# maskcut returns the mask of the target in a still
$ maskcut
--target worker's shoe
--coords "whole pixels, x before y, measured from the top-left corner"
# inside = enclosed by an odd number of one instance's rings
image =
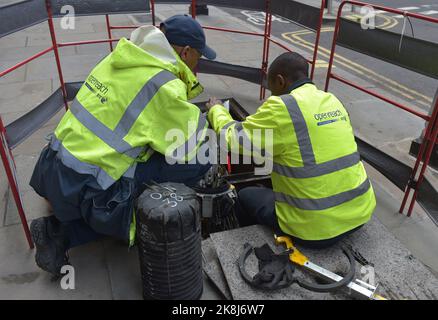
[[[55,221],[56,217],[50,216],[52,217],[44,217],[33,220],[30,227],[31,235],[36,247],[36,251],[35,260],[37,265],[42,269],[56,276],[59,276],[62,266],[68,264],[68,258],[66,253],[68,241],[59,223]]]

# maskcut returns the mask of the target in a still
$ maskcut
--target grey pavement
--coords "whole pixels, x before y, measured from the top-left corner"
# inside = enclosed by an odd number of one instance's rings
[[[33,258],[34,252],[28,249],[3,169],[0,165],[0,299],[141,299],[141,286],[136,248],[129,251],[125,245],[111,239],[105,239],[70,251],[71,261],[76,271],[76,289],[69,291],[62,290],[58,282],[51,282],[50,277],[35,266]],[[411,164],[413,160],[407,155],[408,141],[417,137],[424,124],[384,103],[377,101],[362,93],[333,82],[331,89],[344,103],[349,110],[357,135],[380,147],[392,155]],[[374,184],[383,207],[388,203],[387,210],[378,210],[377,218],[415,257],[434,272],[438,272],[437,234],[436,228],[426,215],[416,206],[412,219],[398,214],[393,210],[400,203],[401,193],[376,171],[367,166],[367,170]],[[60,86],[52,53],[0,79],[0,114],[7,125],[30,110]],[[46,144],[45,136],[53,131],[63,112],[61,110],[54,118],[13,151],[16,161],[20,185],[26,213],[29,220],[49,214],[45,202],[27,185],[41,148]],[[258,67],[262,56],[262,38],[206,30],[208,43],[218,51],[218,61]],[[13,65],[20,60],[50,45],[47,24],[43,23],[0,39],[0,70]],[[200,74],[199,78],[206,90],[196,101],[206,100],[211,96],[223,98],[232,96],[250,112],[254,112],[261,103],[258,98],[259,86],[228,77]],[[62,48],[61,59],[66,82],[84,80],[92,67],[109,52],[108,46],[100,44]],[[62,30],[56,22],[59,41],[69,41],[106,38],[104,16],[78,18],[75,30]],[[253,26],[215,7],[210,7],[210,16],[200,16],[199,21],[207,25],[238,28],[244,30],[257,30]],[[157,15],[160,20],[177,13],[187,13],[187,6],[173,5],[157,5]],[[120,25],[128,25],[134,22],[147,20],[149,16],[113,15],[110,21]],[[221,299],[221,294],[206,280],[203,299]],[[326,69],[322,67],[317,69],[315,81],[320,87],[324,82]],[[270,61],[284,51],[272,45],[270,53]],[[128,31],[113,32],[115,37],[128,36]],[[398,124],[389,129],[387,123],[397,118]],[[365,85],[373,86],[362,79],[357,80]],[[433,178],[436,173],[431,171],[427,174]],[[338,73],[345,74],[340,68]],[[299,53],[308,54],[298,49]]]

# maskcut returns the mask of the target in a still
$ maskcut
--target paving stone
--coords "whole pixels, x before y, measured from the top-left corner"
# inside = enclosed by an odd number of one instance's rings
[[[57,40],[58,38],[60,42],[64,35],[75,34],[84,34],[91,33],[95,32],[93,26],[90,22],[97,18],[86,19],[85,21],[78,20],[76,16],[74,27],[74,29],[64,29],[62,26],[62,19],[56,19],[54,20],[54,24]],[[101,20],[105,21],[105,17],[101,16],[100,17]],[[88,17],[83,17],[86,18]]]
[[[32,220],[41,216],[47,216],[51,215],[47,204],[45,200],[41,197],[33,190],[28,190],[24,191],[22,190],[20,192],[25,214],[28,221]],[[13,225],[21,223],[15,201],[11,192],[8,193],[8,198],[6,214],[4,222],[4,225],[7,226]]]
[[[438,279],[419,261],[381,224],[377,218],[373,217],[367,225],[334,247],[321,251],[305,249],[300,249],[310,260],[319,265],[334,272],[346,272],[347,263],[340,250],[342,245],[350,244],[375,266],[375,277],[379,284],[378,293],[390,299],[430,299],[435,300],[438,296]],[[323,294],[315,293],[299,288],[295,285],[275,292],[266,292],[254,289],[244,282],[235,263],[242,250],[243,245],[246,241],[254,246],[259,246],[266,242],[273,246],[273,240],[272,231],[264,227],[258,226],[253,226],[245,228],[210,235],[211,236],[234,299],[347,299],[348,297],[342,293],[332,294]],[[254,273],[257,269],[254,256],[249,262],[248,272]],[[356,277],[360,276],[360,268],[356,267]]]
[[[101,55],[78,55],[62,57],[61,59],[62,69],[64,75],[65,81],[69,81],[70,77],[79,75],[88,74],[91,70],[105,55],[103,54]],[[50,59],[44,58],[45,59],[40,59],[37,63],[33,62],[27,66],[28,68],[27,77],[27,81],[47,79],[58,79],[58,73],[56,65],[54,59]]]
[[[328,294],[314,293],[299,287],[295,284],[288,288],[274,291],[257,290],[253,288],[243,280],[238,269],[237,262],[238,258],[242,251],[244,243],[248,242],[255,247],[259,247],[267,242],[275,252],[279,253],[282,249],[273,245],[273,236],[272,231],[265,227],[257,225],[224,232],[216,233],[210,235],[217,253],[229,287],[234,300],[272,300],[319,299],[331,299],[332,297]],[[257,272],[257,261],[253,253],[247,260],[246,270],[251,277]]]
[[[129,249],[127,245],[121,241],[107,238],[103,241],[104,245],[105,255],[108,267],[110,282],[114,299],[119,300],[139,300],[143,299],[142,294],[142,286],[137,247]]]
[[[216,287],[211,281],[204,273],[203,276],[203,291],[200,300],[223,300],[223,296],[220,293]]]
[[[207,276],[215,285],[220,291],[223,296],[228,300],[232,299],[231,293],[229,288],[224,274],[219,261],[218,257],[211,238],[206,238],[208,239],[202,241],[203,270]]]
[[[80,45],[75,47],[77,54],[82,55],[95,55],[104,56],[109,54],[110,52],[109,44],[107,43],[100,43],[98,44]],[[113,42],[113,48],[115,48],[117,44],[117,42]]]
[[[21,225],[16,225],[0,228],[0,262],[0,299],[60,299],[64,300],[77,299],[112,299],[111,290],[108,279],[108,272],[105,265],[102,243],[98,242],[70,250],[70,262],[74,266],[75,274],[75,290],[63,290],[58,281],[52,282],[49,274],[39,269],[34,262],[34,250],[29,250]]]
[[[345,105],[350,115],[355,132],[358,132],[367,138],[367,141],[376,146],[381,146],[386,143],[395,141],[399,141],[408,138],[417,138],[424,126],[424,121],[407,113],[402,113],[396,108],[386,103],[374,99],[366,98],[368,99],[349,102]],[[395,118],[399,126],[404,130],[388,130],[388,124],[394,121]]]
[[[1,161],[0,168],[0,226],[3,226],[3,224],[5,217],[7,205],[8,194],[8,182],[7,177],[2,163]]]
[[[17,169],[17,174],[18,182],[22,191],[32,190],[29,185],[29,181],[36,163],[39,157],[39,153],[35,154],[27,155],[23,154],[19,154],[14,157]]]
[[[23,47],[17,47],[1,48],[2,51],[0,59],[3,60],[3,59],[7,60],[14,59],[21,59],[23,60],[29,58],[34,55],[48,48],[50,44],[48,45],[31,46]],[[64,47],[60,49],[63,56],[75,54],[74,48],[68,47]],[[49,57],[53,56],[53,52],[49,52],[41,57]]]
[[[226,97],[230,96],[230,87],[223,81],[221,77],[215,75],[203,74],[198,74],[198,79],[204,88],[204,92],[194,99],[193,98],[193,102],[206,101],[211,97],[215,96],[216,97]]]
[[[0,78],[0,84],[14,83],[19,82],[23,82],[25,81],[26,71],[27,66],[23,66],[15,70]],[[22,61],[18,60],[0,60],[0,69],[1,71],[5,71],[7,69],[12,67]]]
[[[242,57],[249,60],[261,59],[262,53],[263,44],[262,40],[257,42],[247,42],[239,44],[238,51],[232,50],[233,53],[230,57],[231,46],[214,46],[212,43],[212,48],[214,48],[217,54],[218,60],[222,62],[231,63],[232,61],[231,59],[235,57],[237,59],[242,60]]]
[[[0,39],[0,48],[18,47],[22,47],[26,46],[27,41],[27,37],[24,33],[20,32],[18,33],[14,33],[1,38]]]
[[[386,191],[382,186],[388,183],[373,183],[373,187],[378,194],[387,195],[379,198],[379,206],[375,212],[376,216],[395,237],[409,250],[415,253],[415,256],[424,264],[434,270],[438,271],[438,247],[435,245],[438,241],[438,235],[436,232],[436,226],[432,223],[430,219],[424,212],[420,212],[421,208],[417,205],[411,217],[399,214],[398,210],[401,202],[402,192],[399,192],[399,197],[395,198]],[[369,170],[367,171],[370,176]]]
[[[16,33],[14,34],[18,34],[23,32],[30,33],[48,33],[49,31],[48,23],[45,21],[42,22],[33,26],[31,26],[23,30]]]
[[[44,101],[52,92],[52,84],[51,80],[41,80],[43,81],[24,82],[9,84],[0,84],[0,114],[11,112],[29,111],[35,107],[38,104]],[[8,124],[11,120],[9,121],[4,122]]]
[[[250,35],[241,34],[233,33],[229,33],[225,34],[225,37],[230,39],[231,40],[236,43],[251,42],[251,43],[255,41],[261,41],[259,40],[264,38],[263,37]]]
[[[107,32],[94,32],[94,31],[87,33],[78,33],[72,31],[64,33],[57,35],[57,42],[71,42],[76,41],[95,40],[104,39],[108,38]],[[28,37],[28,46],[46,46],[51,45],[52,41],[49,33],[40,33],[36,34],[30,34]],[[93,28],[91,24],[89,28]]]

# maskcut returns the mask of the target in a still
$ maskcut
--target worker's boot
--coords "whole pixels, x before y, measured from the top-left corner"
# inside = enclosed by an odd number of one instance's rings
[[[61,268],[68,263],[68,258],[66,253],[68,246],[68,240],[61,225],[53,215],[49,217],[44,217],[33,220],[30,227],[31,235],[36,247],[36,251],[35,260],[37,265],[42,269],[52,274],[56,277],[60,275]]]

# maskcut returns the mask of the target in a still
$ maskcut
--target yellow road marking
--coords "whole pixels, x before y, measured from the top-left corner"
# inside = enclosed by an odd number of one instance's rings
[[[316,60],[316,66],[314,67],[319,68],[328,68],[329,64],[328,61],[322,60]],[[335,66],[332,67],[335,68]]]
[[[363,76],[376,82],[387,82],[386,86],[391,90],[402,96],[411,100],[416,99],[412,95],[423,98],[426,102],[419,100],[417,102],[428,107],[433,100],[429,97],[424,95],[414,90],[404,86],[393,80],[371,70],[346,58],[335,53],[335,62],[344,66]],[[302,31],[283,33],[282,37],[293,43],[313,51],[313,44],[299,37],[308,34],[312,34],[312,31],[302,30]],[[378,15],[386,21],[377,27],[381,29],[389,29],[394,27],[399,22],[395,19],[384,15]],[[327,58],[330,58],[330,50],[320,46],[318,53]],[[322,28],[320,32],[330,32],[334,31],[334,28],[329,27],[327,28]],[[350,16],[346,18],[352,18]]]

